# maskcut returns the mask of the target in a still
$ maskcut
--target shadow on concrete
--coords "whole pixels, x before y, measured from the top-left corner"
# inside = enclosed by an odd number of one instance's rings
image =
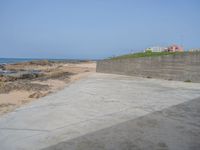
[[[140,150],[144,149],[149,150],[199,150],[200,148],[200,98],[199,98],[169,108],[149,114],[145,116],[132,120],[107,128],[91,133],[81,136],[77,138],[68,140],[46,148],[43,150]]]

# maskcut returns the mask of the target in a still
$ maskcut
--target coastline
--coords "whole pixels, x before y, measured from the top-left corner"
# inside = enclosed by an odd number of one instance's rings
[[[2,115],[15,110],[17,108],[25,104],[38,99],[38,98],[43,97],[52,93],[54,93],[62,89],[69,84],[75,82],[75,81],[86,77],[90,74],[96,71],[96,62],[92,61],[76,62],[53,62],[46,60],[40,60],[38,61],[22,62],[14,64],[6,64],[3,69],[3,70],[16,72],[9,75],[0,75],[0,115]],[[34,70],[35,72],[31,71]]]

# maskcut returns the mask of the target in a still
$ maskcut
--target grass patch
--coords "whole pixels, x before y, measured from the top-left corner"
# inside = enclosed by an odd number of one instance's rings
[[[151,79],[152,77],[151,76],[147,76],[147,78]]]
[[[4,83],[0,81],[0,87],[3,87]]]
[[[188,82],[189,83],[193,81],[189,80],[186,80],[183,82]]]
[[[170,55],[175,55],[180,54],[187,53],[189,52],[153,52],[147,51],[149,52],[142,52],[130,54],[123,55],[115,57],[108,58],[112,60],[119,59],[134,58],[149,57],[159,56]]]

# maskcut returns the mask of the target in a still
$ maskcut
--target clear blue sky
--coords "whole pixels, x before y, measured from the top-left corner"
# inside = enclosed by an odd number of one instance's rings
[[[127,53],[131,51],[138,51],[150,46],[161,45],[162,46],[175,43],[183,45],[185,49],[200,47],[200,0],[0,0],[0,57],[17,57],[40,58],[91,58],[95,59],[100,58]]]

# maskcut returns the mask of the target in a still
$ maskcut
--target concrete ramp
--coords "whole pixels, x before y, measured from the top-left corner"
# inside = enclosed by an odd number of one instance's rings
[[[179,82],[177,81],[170,81],[114,75],[95,73],[87,78],[70,85],[63,90],[54,94],[48,96],[24,106],[11,113],[0,118],[0,146],[2,150],[43,149],[116,149],[117,144],[121,142],[122,147],[117,149],[124,149],[130,148],[134,149],[149,149],[149,144],[153,149],[156,144],[162,148],[182,148],[180,142],[185,142],[185,149],[196,148],[199,144],[199,135],[197,131],[200,131],[199,118],[199,100],[192,101],[200,96],[200,84]],[[187,137],[179,141],[172,144],[171,133],[177,128],[176,134],[178,138],[183,136]],[[138,140],[138,143],[134,143],[132,139]],[[147,142],[142,147],[142,141]],[[188,113],[192,116],[188,118]],[[90,139],[94,137],[94,142]],[[165,121],[168,124],[165,127]],[[194,142],[190,141],[192,137]],[[143,134],[144,132],[148,134]]]

